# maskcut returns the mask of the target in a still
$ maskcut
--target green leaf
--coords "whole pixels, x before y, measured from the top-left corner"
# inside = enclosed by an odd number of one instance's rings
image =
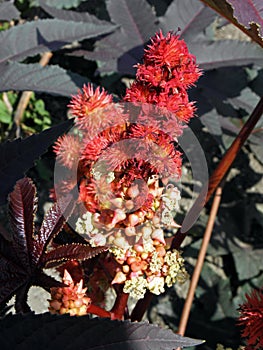
[[[262,263],[263,249],[254,249],[252,246],[244,244],[244,248],[233,253],[233,257],[235,262],[236,269],[240,280],[250,279],[251,278],[256,276],[263,269],[262,267]]]
[[[7,124],[10,124],[12,120],[12,117],[5,104],[1,99],[0,101],[0,122]]]

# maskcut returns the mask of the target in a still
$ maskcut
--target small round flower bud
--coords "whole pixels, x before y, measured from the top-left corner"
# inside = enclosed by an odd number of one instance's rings
[[[129,224],[132,226],[134,226],[138,224],[139,223],[139,219],[138,215],[134,214],[130,214],[128,218]]]
[[[122,269],[125,274],[126,274],[130,271],[130,267],[127,265],[123,265]]]
[[[130,267],[132,268],[130,269],[134,272],[137,272],[141,270],[141,263],[139,262],[133,262]]]
[[[127,191],[127,195],[131,198],[132,198],[132,199],[137,197],[138,196],[140,192],[138,186],[139,185],[136,185],[129,187]]]

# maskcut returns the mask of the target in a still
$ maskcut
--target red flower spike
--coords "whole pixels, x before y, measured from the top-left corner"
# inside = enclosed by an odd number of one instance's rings
[[[97,247],[103,238],[106,244],[114,245],[125,250],[128,246],[132,245],[139,225],[149,224],[153,217],[167,224],[171,222],[169,213],[176,208],[176,201],[165,197],[164,185],[170,177],[181,177],[181,154],[176,149],[175,142],[184,130],[183,122],[188,122],[194,114],[195,108],[193,103],[189,101],[186,89],[194,83],[201,74],[195,63],[195,58],[189,53],[185,42],[176,35],[169,33],[165,36],[160,32],[155,35],[145,52],[143,64],[138,64],[135,83],[127,90],[124,101],[134,103],[138,108],[113,103],[113,98],[102,89],[94,88],[89,84],[71,100],[70,106],[76,118],[76,126],[80,129],[82,147],[78,167],[78,177],[79,199],[88,211],[88,215],[78,219],[77,227],[78,233],[86,233],[92,245]],[[127,231],[127,240],[118,237],[116,229],[119,233]],[[131,115],[123,111],[127,107]],[[97,232],[106,230],[106,235]],[[134,227],[134,233],[129,231]],[[159,286],[163,281],[158,280]]]
[[[165,38],[161,31],[151,39],[151,43],[145,51],[144,57],[144,63],[137,65],[136,81],[132,85],[126,92],[124,100],[135,103],[137,102],[146,103],[150,103],[176,114],[178,119],[187,123],[194,114],[195,109],[192,103],[189,103],[186,91],[190,86],[194,84],[201,74],[195,62],[195,57],[189,53],[188,49],[184,41],[179,39],[179,36],[169,32]]]
[[[246,294],[247,301],[242,305],[241,305],[239,309],[240,315],[238,322],[238,324],[244,327],[242,333],[242,337],[247,338],[247,345],[246,349],[250,349],[253,345],[253,349],[263,349],[263,289],[260,290],[254,290],[250,295]]]

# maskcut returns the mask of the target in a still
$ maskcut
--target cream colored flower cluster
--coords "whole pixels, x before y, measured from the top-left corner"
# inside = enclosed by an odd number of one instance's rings
[[[143,244],[136,244],[133,248],[129,248],[126,252],[119,248],[112,248],[111,250],[114,255],[121,266],[117,271],[112,283],[124,284],[124,293],[128,293],[137,300],[143,298],[147,289],[154,294],[159,295],[165,291],[165,285],[171,287],[175,282],[183,283],[189,277],[184,266],[184,260],[181,256],[178,250],[169,251],[165,249],[165,244],[156,239],[152,243],[152,250],[145,250]]]

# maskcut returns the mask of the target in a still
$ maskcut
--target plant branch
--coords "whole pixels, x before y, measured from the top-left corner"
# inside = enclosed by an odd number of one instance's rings
[[[113,308],[112,306],[111,315],[112,319],[116,319],[123,320],[127,305],[129,294],[125,293],[121,290],[118,292]]]
[[[144,296],[144,298],[139,300],[135,306],[131,314],[131,321],[141,321],[145,312],[148,308],[150,305],[153,295],[150,291],[147,290]]]
[[[13,112],[13,108],[8,98],[8,96],[6,92],[3,92],[3,102],[4,102],[7,109],[9,113],[12,113]]]
[[[250,135],[253,129],[259,120],[263,112],[263,97],[262,97],[249,118],[242,128],[230,147],[225,154],[220,162],[211,176],[209,180],[207,194],[205,185],[203,189],[197,198],[189,212],[186,215],[185,220],[191,217],[193,213],[200,212],[209,200],[211,196],[230,169],[233,163],[236,158],[238,153]],[[187,232],[183,232],[181,227],[178,231],[172,241],[171,249],[179,249],[183,241],[187,234]]]
[[[194,295],[200,276],[205,258],[208,246],[211,236],[221,199],[222,190],[222,186],[219,186],[216,191],[213,202],[206,228],[203,239],[194,271],[190,284],[186,300],[184,306],[180,321],[178,330],[178,334],[184,335],[189,317],[190,312],[194,297]]]
[[[88,313],[90,313],[98,316],[104,318],[111,318],[111,313],[100,307],[96,305],[92,304],[90,305],[89,305],[87,309]]]
[[[14,123],[16,127],[16,138],[20,137],[20,126],[25,110],[27,107],[29,102],[32,95],[32,91],[24,91],[21,96],[15,113],[14,118]],[[40,66],[46,66],[49,62],[52,56],[52,52],[45,52],[42,56],[39,62]]]

